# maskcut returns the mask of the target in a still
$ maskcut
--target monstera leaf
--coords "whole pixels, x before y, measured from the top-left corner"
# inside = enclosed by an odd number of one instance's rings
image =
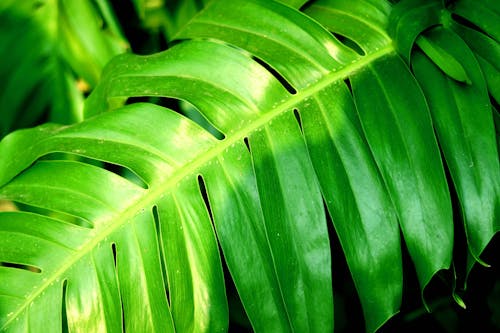
[[[500,226],[500,174],[494,124],[488,92],[496,90],[497,60],[488,50],[498,50],[498,33],[494,24],[471,24],[477,15],[487,15],[492,23],[500,10],[492,0],[477,6],[472,1],[459,1],[446,6],[440,1],[403,1],[393,6],[385,0],[316,0],[297,10],[304,1],[285,3],[261,0],[211,1],[176,34],[172,48],[151,56],[120,55],[106,67],[101,81],[85,103],[85,121],[69,126],[50,124],[11,133],[0,144],[0,198],[23,204],[24,210],[0,213],[0,330],[8,332],[26,331],[141,332],[215,332],[228,330],[228,308],[223,262],[229,272],[253,329],[257,332],[331,332],[334,328],[330,218],[344,253],[363,308],[367,331],[373,332],[399,311],[402,295],[402,236],[413,261],[422,292],[438,271],[449,269],[453,259],[454,225],[464,223],[472,263],[480,260],[480,255]],[[191,103],[220,132],[218,136],[169,108],[139,101],[137,97],[166,97]],[[450,190],[457,189],[462,216],[454,218]],[[124,177],[123,168],[138,177]]]

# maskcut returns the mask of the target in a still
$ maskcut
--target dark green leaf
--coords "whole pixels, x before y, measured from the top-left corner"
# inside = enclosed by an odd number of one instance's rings
[[[500,20],[500,10],[497,3],[495,4],[492,0],[486,1],[462,0],[454,2],[451,8],[453,13],[458,15],[473,23],[475,25],[481,29],[498,42],[500,42],[500,27],[498,23]]]
[[[438,270],[450,268],[453,245],[453,224],[451,203],[439,151],[432,127],[430,115],[424,97],[418,88],[417,83],[399,57],[395,56],[375,61],[352,77],[352,86],[357,109],[369,144],[393,202],[396,208],[405,241],[416,268],[422,290]]]
[[[479,66],[472,53],[461,39],[451,31],[443,29],[436,29],[427,32],[434,41],[453,53],[453,57],[460,60],[472,81],[473,85],[464,85],[447,78],[420,52],[416,52],[412,64],[416,76],[426,95],[441,146],[460,200],[466,228],[466,233],[470,250],[474,257],[478,258],[495,233],[500,229],[500,169],[492,113],[488,101],[487,89]]]
[[[462,65],[437,41],[433,37],[436,35],[430,33],[417,37],[416,43],[427,56],[446,74],[457,81],[469,84],[471,84],[470,78],[467,75]],[[439,31],[438,26],[431,31]]]
[[[389,19],[389,24],[388,28],[389,34],[394,40],[397,48],[407,63],[409,62],[412,47],[419,34],[430,27],[440,23],[440,13],[443,8],[442,0],[402,0],[396,4],[391,12]]]
[[[500,101],[500,65],[498,61],[500,57],[500,43],[480,32],[462,25],[456,24],[452,26],[454,29],[472,50],[480,66],[488,87],[488,90],[492,97],[499,103]]]

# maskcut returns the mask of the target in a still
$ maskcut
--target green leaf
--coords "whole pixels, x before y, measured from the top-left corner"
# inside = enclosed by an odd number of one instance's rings
[[[346,146],[339,137],[322,129],[324,138],[333,137],[336,145],[341,146],[340,156],[334,151],[327,155],[337,163],[334,174],[323,172],[324,176],[320,181],[328,197],[335,198],[327,201],[337,220],[354,219],[353,223],[359,230],[358,234],[345,230],[342,242],[347,250],[352,272],[362,296],[367,317],[367,326],[371,330],[376,329],[396,311],[401,298],[401,274],[400,260],[399,237],[392,206],[378,176],[374,162],[366,148],[359,125],[353,112],[349,119],[338,114],[349,123],[354,123],[349,130],[345,129],[346,135],[353,136],[351,145]],[[216,100],[199,98],[196,93],[202,86],[207,96],[221,95],[240,86],[246,75],[257,77],[256,70],[248,70],[248,75],[240,69],[238,78],[228,65],[228,55],[216,52],[214,47],[207,50],[215,56],[212,65],[220,69],[216,75],[220,80],[217,87],[190,83],[183,78],[204,75],[204,82],[214,77],[214,73],[208,73],[205,66],[198,66],[199,60],[195,62],[193,49],[190,53],[178,51],[182,55],[175,59],[178,69],[166,66],[164,58],[140,59],[136,62],[128,58],[127,67],[133,66],[136,72],[133,78],[122,74],[118,62],[108,68],[107,72],[114,73],[102,88],[107,90],[106,95],[110,105],[118,105],[122,95],[140,96],[144,91],[153,96],[169,96],[188,100],[202,110],[208,118],[224,132],[238,128],[242,120],[238,119],[225,127],[220,127],[227,119],[220,117],[228,113],[248,113],[248,106],[241,103],[241,99],[232,98],[222,109]],[[334,54],[341,59],[351,55],[355,59],[360,57],[330,37],[326,32],[286,7],[278,7],[282,16],[273,21],[289,22],[293,18],[302,23],[299,28],[310,27],[324,38],[325,42],[321,44],[307,37],[296,43],[310,43],[312,47],[306,50],[312,55],[300,55],[291,45],[284,49],[282,42],[305,35],[305,31],[297,32],[276,30],[274,35],[268,35],[264,41],[259,32],[261,23],[255,23],[254,31],[245,31],[248,35],[246,45],[218,26],[239,31],[243,23],[239,18],[251,9],[256,21],[265,14],[259,6],[269,7],[274,10],[276,6],[262,2],[246,2],[244,7],[239,6],[229,7],[214,3],[203,11],[182,31],[180,37],[204,38],[209,33],[237,46],[243,47],[279,70],[287,81],[298,88],[297,97],[302,98],[300,87],[306,87],[315,80],[317,57],[314,53],[332,52],[334,44],[338,50]],[[334,175],[345,174],[346,163],[352,168],[360,168],[358,160],[352,156],[354,151],[360,151],[359,155],[364,159],[363,173],[356,171],[343,180],[333,181]],[[150,73],[160,65],[165,66],[162,73],[169,76],[156,84],[154,90],[143,85],[151,83]],[[230,12],[224,25],[210,18],[222,8]],[[367,240],[358,236],[375,228],[386,237]],[[314,116],[308,109],[316,111],[315,103],[306,103],[304,110],[304,123]],[[326,93],[316,94],[316,87],[305,94],[314,93],[314,100],[325,100],[324,104],[332,104]],[[342,199],[334,194],[346,191],[346,186],[356,186],[355,194]],[[374,192],[367,192],[366,175],[373,177]],[[86,108],[89,113],[106,105],[100,101]],[[199,48],[196,60],[205,57],[208,45]],[[271,97],[277,102],[265,104],[272,108],[287,97],[279,94],[279,98]],[[264,88],[252,85],[252,95],[273,96],[254,90]],[[345,205],[362,210],[361,214],[345,211]],[[370,261],[370,266],[380,269],[367,271],[360,263]],[[102,90],[98,89],[89,102],[100,100]],[[324,152],[312,157],[314,162],[320,163],[324,158]],[[384,304],[383,310],[376,310],[372,299],[378,299],[377,304]],[[290,60],[290,58],[301,59],[303,70]],[[373,57],[385,54],[386,49],[376,49]],[[346,72],[333,76],[331,80],[342,80]],[[333,128],[335,119],[325,114],[326,119]],[[267,92],[271,92],[273,86],[266,83]],[[325,57],[324,71],[329,66]],[[269,51],[273,49],[280,49],[280,53]],[[329,62],[335,66],[334,59],[330,58]],[[265,42],[267,47],[257,47]],[[373,203],[369,205],[361,204],[368,201]],[[367,258],[367,251],[374,252]],[[173,88],[174,84],[184,88]],[[347,228],[339,224],[338,229]],[[333,44],[328,50],[325,45]],[[375,216],[373,211],[381,211]],[[314,131],[320,131],[317,125]],[[254,38],[256,43],[249,43]],[[358,64],[352,70],[358,69]]]
[[[119,30],[116,20],[109,10],[109,5],[99,1],[98,5],[103,17],[91,1],[38,1],[32,0],[19,2],[8,0],[0,4],[0,19],[2,23],[0,30],[0,56],[3,60],[0,71],[5,79],[1,85],[0,102],[0,137],[15,129],[31,126],[47,113],[51,121],[68,124],[82,119],[83,93],[86,88],[78,88],[77,79],[81,86],[93,86],[97,83],[103,67],[114,55],[124,52],[127,45]],[[106,24],[106,28],[101,27]]]
[[[157,189],[148,172],[148,165],[168,176],[169,164],[175,161],[168,158],[168,153],[175,151],[175,146],[156,156],[153,147],[167,141],[141,141],[141,137],[136,135],[130,125],[164,124],[176,128],[183,127],[185,134],[193,133],[193,148],[204,149],[208,145],[203,140],[210,139],[201,129],[172,113],[151,105],[135,105],[71,127],[46,127],[44,140],[26,155],[58,151],[78,153],[128,166],[149,182],[150,187],[147,191],[108,171],[78,162],[64,161],[42,162],[0,189],[0,197],[80,218],[89,222],[92,228],[80,228],[83,236],[77,241],[69,236],[58,240],[58,248],[53,248],[43,235],[35,235],[27,245],[35,243],[47,255],[32,257],[30,262],[13,256],[25,238],[13,239],[8,216],[4,217],[0,225],[7,239],[13,241],[2,245],[2,262],[34,265],[42,270],[27,283],[20,285],[15,291],[6,293],[2,302],[2,329],[32,316],[30,304],[47,302],[47,290],[54,288],[59,301],[53,303],[58,310],[48,307],[44,311],[60,313],[60,299],[63,294],[63,282],[67,280],[66,297],[66,313],[69,324],[89,320],[89,326],[99,327],[107,322],[121,323],[120,301],[112,301],[119,309],[108,314],[109,318],[98,315],[102,308],[107,309],[106,303],[89,301],[87,294],[94,299],[104,299],[109,292],[121,296],[125,328],[135,331],[174,331],[165,293],[165,283],[160,263],[164,257],[168,279],[173,317],[179,327],[192,325],[193,330],[224,331],[227,324],[227,313],[222,272],[216,244],[209,218],[198,190],[198,206],[196,210],[196,195],[187,195],[192,203],[193,209],[167,213],[163,211],[164,198],[153,193],[160,190],[163,197],[167,191]],[[3,140],[2,148],[12,140],[31,138],[41,132],[28,130]],[[8,281],[27,271],[3,267],[2,281]],[[27,326],[52,330],[61,325],[48,322],[42,328],[38,321]],[[64,223],[53,227],[62,235],[74,226]],[[168,239],[161,241],[163,235],[184,241],[176,242],[175,257]],[[196,312],[180,311],[186,303],[186,298],[190,299]],[[105,158],[110,148],[124,152],[109,159]],[[95,271],[96,277],[92,283],[86,282],[88,269]],[[153,214],[153,206],[159,206],[158,231]],[[131,158],[130,152],[134,150],[144,159]],[[113,245],[116,249],[116,268],[113,262]],[[177,216],[177,223],[172,224],[169,218]],[[103,257],[107,258],[105,263],[99,264]],[[43,182],[34,181],[39,175]],[[116,142],[118,132],[122,137]],[[187,185],[178,184],[182,189]],[[99,128],[107,124],[106,129]]]
[[[432,94],[425,95],[386,32],[391,6],[383,0],[356,0],[349,11],[347,1],[336,0],[307,3],[303,12],[275,1],[212,1],[175,35],[179,38],[166,51],[149,56],[121,55],[110,62],[85,106],[86,121],[70,126],[48,124],[10,134],[0,142],[0,199],[21,203],[21,212],[0,212],[0,273],[0,331],[61,331],[67,329],[89,331],[173,331],[212,332],[228,330],[228,299],[239,297],[254,332],[330,332],[334,329],[332,248],[330,231],[337,234],[364,311],[367,332],[375,331],[399,310],[402,297],[402,253],[399,226],[416,269],[422,291],[437,271],[450,267],[454,240],[451,201],[434,130],[440,139],[454,133],[439,134],[439,127],[431,121]],[[145,97],[168,97],[168,102],[192,105],[210,123],[203,128],[175,111],[148,103],[137,103]],[[476,66],[470,72],[470,62],[451,51],[481,94],[470,98],[491,108]],[[327,229],[330,216],[335,230]],[[460,143],[469,144],[465,134]],[[491,233],[480,239],[490,241]]]
[[[108,15],[102,17],[91,1],[71,1],[63,0],[59,8],[54,5],[50,5],[56,9],[58,25],[53,33],[55,39],[59,38],[63,40],[59,45],[61,53],[66,61],[76,73],[80,76],[92,87],[96,85],[100,77],[102,69],[109,60],[114,56],[124,52],[128,48],[128,44],[121,34],[116,18],[109,14],[109,8],[100,1],[102,10],[108,10],[103,12]],[[104,28],[105,23],[108,27]],[[103,18],[107,20],[104,23]]]
[[[65,76],[67,70],[64,64],[60,63],[58,58],[53,55],[54,44],[47,32],[40,26],[34,18],[25,15],[14,8],[10,7],[0,12],[0,19],[3,23],[0,27],[0,56],[3,60],[0,71],[4,79],[0,85],[0,137],[4,136],[12,130],[30,126],[39,120],[48,109],[55,114],[64,114],[60,119],[64,123],[73,118],[80,105],[76,104],[83,98],[77,96],[73,99],[69,97],[77,90],[74,82],[68,83]],[[76,105],[72,109],[74,101]]]
[[[498,24],[500,17],[500,10],[498,7],[498,3],[493,3],[493,1],[480,1],[463,0],[454,2],[450,10],[455,14],[468,20],[481,29],[498,42],[500,42],[500,28]]]
[[[388,22],[389,13],[391,8],[389,3],[381,1],[374,1],[364,0],[360,1],[338,0],[320,0],[312,2],[304,11],[309,15],[320,22],[331,31],[335,33],[355,41],[365,54],[374,52],[387,46],[391,41],[387,34],[386,29]]]
[[[280,2],[291,7],[299,9],[301,7],[308,1],[306,0],[277,0]]]
[[[481,68],[482,72],[487,84],[488,90],[491,95],[498,103],[500,100],[500,65],[497,60],[500,58],[500,43],[496,41],[484,34],[475,30],[459,24],[454,24],[452,27],[467,44],[473,52]]]
[[[155,236],[152,214],[143,213],[127,218],[132,227],[125,230],[120,230],[109,238],[107,230],[110,226],[105,220],[138,198],[143,190],[134,186],[125,180],[104,170],[77,162],[65,161],[39,163],[2,189],[1,196],[33,205],[78,216],[92,223],[93,229],[77,227],[57,220],[35,217],[48,227],[25,228],[17,238],[10,237],[18,227],[10,221],[28,219],[27,213],[13,213],[20,218],[1,214],[1,231],[7,243],[2,246],[2,261],[24,264],[41,268],[41,273],[32,273],[23,284],[13,289],[2,292],[2,313],[7,313],[7,317],[2,317],[1,328],[6,329],[12,321],[27,321],[26,329],[53,329],[60,326],[60,319],[46,321],[32,320],[31,316],[37,318],[60,316],[63,285],[66,281],[65,307],[69,327],[76,325],[79,329],[94,330],[115,330],[121,327],[120,319],[121,315],[120,298],[123,302],[123,309],[126,319],[125,326],[129,329],[173,331],[172,322],[169,313],[165,311],[167,303],[162,282],[157,248],[149,238]],[[15,271],[20,269],[7,269],[2,266],[2,280],[11,285],[19,275]],[[105,192],[96,190],[95,181],[107,188],[119,188],[119,192]],[[116,270],[113,261],[112,243],[117,247]],[[26,259],[17,255],[19,247],[28,249],[19,252],[31,256]],[[92,302],[88,301],[88,292],[92,297]],[[141,304],[141,312],[135,311]],[[42,182],[34,181],[39,176]],[[39,303],[42,308],[32,306]],[[117,285],[122,288],[119,294]],[[27,271],[21,270],[25,276]]]
[[[367,331],[373,332],[398,311],[402,295],[402,274],[399,229],[393,207],[370,151],[367,147],[350,92],[342,82],[328,87],[305,100],[298,108],[310,154],[321,185],[324,198],[342,247],[363,307]]]
[[[433,132],[429,110],[415,80],[399,57],[389,57],[384,59],[379,59],[371,63],[352,77],[352,87],[357,108],[367,139],[397,212],[405,241],[414,263],[422,290],[438,270],[450,268],[453,246],[453,223],[451,202],[436,140]]]
[[[227,305],[221,299],[225,294],[220,267],[220,260],[209,216],[199,189],[196,178],[178,185],[176,192],[165,196],[158,202],[159,228],[165,255],[167,256],[167,273],[173,318],[174,318],[176,330],[184,332],[190,331],[194,332],[201,331],[216,332],[225,331],[227,318]],[[182,204],[185,199],[190,201],[190,205]],[[211,302],[218,299],[218,303]]]
[[[469,247],[473,256],[478,259],[486,246],[500,228],[499,208],[500,204],[500,169],[491,107],[489,105],[487,90],[479,65],[467,45],[454,32],[443,29],[435,29],[428,32],[431,38],[451,52],[453,52],[453,57],[460,60],[472,81],[472,85],[464,85],[448,79],[421,52],[416,52],[412,64],[415,74],[425,93],[433,118],[437,134],[461,204]]]
[[[294,330],[319,332],[333,330],[333,304],[331,284],[331,263],[325,217],[319,189],[299,128],[292,113],[288,112],[276,118],[266,126],[251,134],[248,138],[253,159],[268,239],[271,249],[288,316]],[[291,193],[300,193],[300,195],[291,195]]]
[[[446,48],[447,45],[441,45],[434,37],[437,35],[431,32],[441,30],[437,27],[424,35],[419,36],[416,41],[416,43],[429,58],[446,74],[457,81],[469,84],[471,84],[470,78],[467,75],[462,65],[450,54]]]
[[[203,179],[206,184],[219,242],[222,248],[227,265],[242,300],[244,308],[255,331],[287,332],[292,330],[291,325],[283,299],[268,243],[266,228],[256,181],[253,170],[251,157],[244,142],[240,141],[233,143],[231,148],[220,153],[212,165],[208,165],[203,171]]]
[[[251,120],[257,117],[259,110],[269,110],[287,94],[283,87],[272,76],[256,63],[249,58],[233,49],[218,44],[205,42],[192,42],[182,44],[172,49],[160,58],[152,57],[151,62],[144,63],[141,58],[136,58],[137,66],[143,65],[139,69],[146,73],[160,64],[164,71],[162,81],[166,85],[157,85],[158,95],[163,89],[163,94],[187,98],[189,102],[199,107],[198,100],[213,104],[202,104],[202,110],[207,110],[218,116],[217,122],[222,130],[228,135],[233,131],[231,142],[236,142],[245,133],[249,133],[246,123],[250,122],[251,128],[262,122],[262,118],[253,124]],[[296,255],[290,255],[289,245],[287,248],[288,259],[281,264],[277,261],[278,256],[282,257],[283,249],[279,247],[273,248],[274,262],[268,262],[280,284],[275,288],[283,293],[286,312],[276,312],[283,317],[288,311],[291,318],[284,320],[294,327],[310,327],[314,330],[320,327],[330,330],[332,326],[332,292],[323,292],[331,288],[331,274],[330,269],[326,269],[324,274],[318,275],[316,265],[318,261],[326,264],[327,268],[330,259],[329,248],[325,219],[318,187],[315,191],[312,182],[306,178],[302,180],[308,172],[310,179],[314,173],[311,165],[300,166],[308,160],[306,154],[297,163],[297,167],[305,170],[298,169],[295,177],[287,177],[289,184],[285,187],[300,188],[304,186],[295,184],[297,182],[307,183],[311,190],[312,199],[304,198],[304,203],[317,201],[318,205],[313,211],[306,205],[298,210],[298,204],[293,206],[295,209],[294,214],[287,212],[291,207],[283,207],[283,216],[290,216],[280,223],[295,225],[297,227],[274,234],[297,244],[307,244],[306,240],[311,239],[311,245],[307,248],[315,248],[314,255],[298,250]],[[120,156],[118,160],[113,160],[114,164],[126,165],[136,172],[149,184],[165,181],[171,182],[172,178],[163,170],[158,170],[158,167],[148,170],[136,160],[130,161],[130,157]],[[235,78],[220,72],[215,78],[213,73],[205,68],[192,66],[200,61],[193,61],[197,58],[205,57],[207,51],[214,56],[214,59],[224,59],[223,68],[229,72],[234,73],[235,66],[240,67],[240,86],[234,86]],[[183,168],[181,174],[173,178],[193,172],[204,163],[212,160],[228,143],[215,147],[206,154],[199,156],[191,169],[188,165]],[[120,89],[128,89],[127,94],[135,94],[129,88],[134,88],[138,91],[142,90],[141,79],[150,81],[150,77],[145,75],[143,79],[139,76],[128,78],[123,76],[122,85],[115,83],[112,87]],[[267,208],[263,207],[263,214],[267,221],[265,225],[267,237],[272,233],[270,223],[275,220],[265,214],[276,214],[276,208]],[[240,294],[243,293],[243,302],[246,307],[252,307],[254,292],[253,290],[239,288]],[[313,307],[310,314],[302,312],[301,301],[310,297],[312,298],[309,304],[324,303],[324,308]],[[105,152],[97,150],[89,156],[91,149],[87,146],[84,152],[77,148],[72,152],[103,160]],[[210,93],[214,96],[219,96],[219,99],[207,99],[195,93],[205,81],[204,93]],[[184,89],[165,91],[171,83],[175,83],[176,79],[183,83]],[[230,270],[236,270],[248,272],[248,267],[242,267],[242,260],[233,260],[237,263],[237,267],[230,267]],[[253,164],[261,163],[267,159],[267,155],[255,155]],[[318,223],[311,228],[313,232],[310,236],[301,229],[311,225],[311,221]],[[261,93],[255,90],[255,78],[260,78],[259,86],[267,89]],[[297,266],[297,273],[290,276],[284,273],[290,270]],[[146,142],[151,141],[147,131],[140,138]],[[186,150],[184,134],[177,140],[184,143],[181,148]],[[266,174],[265,170],[257,171],[257,179]],[[163,144],[173,140],[162,139],[160,152],[164,150]],[[262,201],[269,201],[266,194],[260,193]],[[212,204],[215,211],[222,202]],[[169,66],[169,61],[175,62],[178,66]],[[287,165],[286,172],[290,172],[294,169]],[[153,169],[161,173],[152,176]],[[119,140],[128,142],[131,138],[123,138]],[[263,321],[262,316],[254,316],[258,320]],[[231,105],[236,109],[225,108],[226,105]],[[215,85],[211,86],[216,78],[219,82]],[[318,289],[309,287],[313,285],[322,287]],[[148,161],[148,164],[159,163],[156,161]],[[331,314],[328,316],[323,316],[325,311]],[[109,124],[108,129],[117,126]],[[250,144],[252,145],[253,138],[249,137]],[[228,257],[231,254],[226,252],[224,256]],[[221,95],[220,90],[228,92]],[[309,275],[312,271],[314,266],[314,275]],[[263,255],[270,255],[258,253],[254,256]],[[267,146],[273,143],[261,143]],[[276,166],[278,170],[285,166]],[[225,240],[220,242],[224,247]],[[177,96],[176,93],[187,94]],[[116,134],[124,132],[124,128]],[[238,289],[239,281],[235,281]],[[259,108],[253,103],[259,103]],[[212,188],[207,188],[209,194]],[[297,210],[304,213],[297,214]],[[239,112],[237,118],[235,112]],[[256,251],[250,249],[244,251]],[[245,305],[248,301],[251,305]],[[325,321],[325,317],[331,320]],[[127,63],[131,64],[130,58]],[[231,243],[236,240],[230,239]],[[168,80],[169,71],[171,75]],[[127,150],[126,155],[131,152]],[[131,128],[125,131],[130,132]],[[118,74],[118,70],[113,73]],[[284,112],[283,107],[280,112]],[[101,118],[99,122],[104,122]],[[278,267],[278,271],[273,266]],[[154,143],[158,144],[155,139]]]
[[[293,77],[295,82],[291,85],[297,89],[306,87],[330,72],[340,70],[360,57],[353,51],[331,36],[329,32],[306,16],[299,12],[275,2],[259,1],[234,2],[212,1],[207,7],[179,32],[176,38],[180,39],[189,38],[212,38],[220,40],[246,50],[264,61],[285,77]],[[219,12],[225,12],[224,21],[220,21]],[[266,20],[262,20],[262,15],[271,15]],[[244,14],[245,20],[241,20]]]
[[[413,45],[419,35],[425,30],[440,23],[440,13],[443,8],[442,0],[402,0],[396,4],[390,14],[388,30],[390,35],[396,43],[397,48],[399,52],[408,64],[410,60],[410,56]]]

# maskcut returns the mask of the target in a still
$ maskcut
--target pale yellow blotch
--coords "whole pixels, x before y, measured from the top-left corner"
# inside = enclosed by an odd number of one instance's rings
[[[76,82],[77,89],[81,92],[84,93],[90,92],[91,88],[88,82],[87,82],[83,79],[78,79]]]
[[[0,212],[16,211],[18,210],[15,204],[11,201],[5,200],[1,200],[0,198]]]

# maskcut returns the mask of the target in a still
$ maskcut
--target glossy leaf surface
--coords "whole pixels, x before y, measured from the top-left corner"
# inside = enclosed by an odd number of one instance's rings
[[[443,151],[466,216],[474,216],[479,202],[490,211],[466,223],[470,247],[478,257],[497,229],[499,184],[488,180],[498,172],[497,148],[492,139],[493,121],[485,83],[478,66],[464,42],[420,33],[430,26],[422,17],[413,25],[405,13],[383,0],[320,0],[304,4],[299,1],[218,1],[211,1],[174,36],[178,39],[168,50],[148,56],[120,55],[107,65],[100,82],[85,104],[86,121],[69,126],[50,124],[12,133],[0,142],[0,198],[21,203],[26,211],[0,213],[0,273],[0,331],[62,331],[66,324],[70,331],[207,332],[228,331],[227,279],[232,279],[252,328],[257,332],[330,332],[335,328],[331,252],[332,246],[327,223],[331,218],[361,302],[367,331],[374,332],[400,309],[403,285],[401,229],[423,291],[437,271],[450,267],[454,243],[452,206],[441,155]],[[405,61],[418,38],[425,38],[432,44],[421,46],[443,70],[452,56],[452,69],[462,68],[472,83],[466,86],[449,78],[417,50],[411,72]],[[191,105],[211,124],[204,127],[168,108],[137,102],[145,97],[163,97]],[[471,50],[495,49],[498,44],[492,33]],[[440,1],[422,11],[437,19],[443,15]],[[465,168],[461,155],[468,154],[481,172]],[[423,1],[404,1],[397,8],[422,8]],[[482,114],[472,120],[470,108]],[[483,58],[494,65],[494,55]],[[488,3],[482,10],[493,11]],[[460,45],[460,52],[449,46]]]
[[[472,53],[461,39],[452,32],[442,29],[435,29],[428,32],[428,37],[446,48],[449,52],[453,52],[468,71],[468,75],[473,81],[473,85],[466,85],[455,82],[442,73],[421,53],[416,54],[413,63],[416,75],[428,99],[436,130],[461,202],[471,254],[478,258],[494,234],[500,229],[498,211],[500,206],[498,189],[500,188],[500,173],[497,148],[491,110],[488,106],[488,99],[486,87],[480,68]]]
[[[434,134],[432,130],[430,114],[416,82],[400,58],[388,58],[374,62],[352,77],[352,87],[358,112],[371,149],[397,211],[406,244],[415,264],[421,286],[423,289],[438,270],[449,268],[453,245],[453,223],[451,205],[443,168]],[[398,77],[398,81],[390,80],[394,75]]]

